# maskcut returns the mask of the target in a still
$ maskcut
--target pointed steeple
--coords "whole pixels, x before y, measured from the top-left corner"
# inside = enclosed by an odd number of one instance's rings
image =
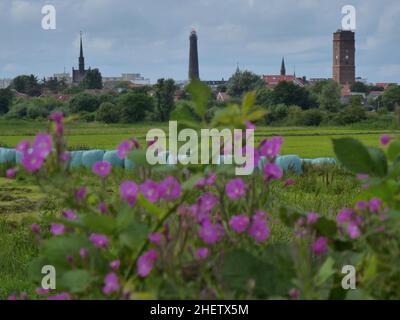
[[[83,50],[82,35],[82,30],[80,33],[80,48],[79,65],[79,70],[82,74],[85,70],[85,63],[83,54]]]
[[[281,69],[281,75],[284,76],[286,75],[286,71],[284,57],[282,58]]]

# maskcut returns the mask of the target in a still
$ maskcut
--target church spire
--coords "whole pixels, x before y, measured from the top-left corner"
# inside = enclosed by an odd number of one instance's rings
[[[83,54],[83,50],[82,35],[82,30],[80,33],[80,49],[79,66],[79,70],[80,72],[84,72],[85,70],[85,63]]]
[[[282,58],[281,69],[281,76],[285,76],[286,75],[286,71],[284,57]]]

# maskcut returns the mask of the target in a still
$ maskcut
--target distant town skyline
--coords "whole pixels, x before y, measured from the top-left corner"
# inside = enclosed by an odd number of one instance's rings
[[[47,1],[5,0],[0,3],[0,17],[3,26],[0,30],[0,78],[12,78],[21,74],[35,74],[40,78],[76,68],[79,51],[79,31],[84,33],[86,67],[99,68],[103,76],[115,76],[125,73],[140,73],[154,83],[158,78],[169,77],[179,80],[187,79],[189,53],[188,36],[193,28],[197,30],[201,80],[227,79],[233,74],[238,62],[241,69],[247,69],[259,74],[280,74],[281,57],[285,56],[286,74],[293,74],[295,69],[297,75],[309,78],[332,77],[332,32],[340,27],[341,9],[349,1],[337,1],[299,0],[288,6],[285,1],[271,0],[203,0],[193,1],[171,0],[167,1],[157,0],[144,2],[132,0],[59,0]],[[398,34],[400,27],[400,3],[395,0],[356,0],[351,3],[357,9],[356,52],[357,64],[356,75],[367,79],[371,82],[400,82],[400,46]],[[57,30],[44,31],[41,27],[41,6],[51,4],[57,8]]]

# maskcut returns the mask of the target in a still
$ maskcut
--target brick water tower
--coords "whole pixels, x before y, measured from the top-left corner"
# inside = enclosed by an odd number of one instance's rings
[[[352,85],[355,81],[355,34],[353,31],[343,30],[339,30],[333,34],[333,79],[341,85]]]
[[[198,80],[200,79],[199,74],[199,67],[198,52],[198,48],[197,44],[198,40],[196,31],[194,30],[193,29],[190,35],[190,43],[189,64],[189,80]]]

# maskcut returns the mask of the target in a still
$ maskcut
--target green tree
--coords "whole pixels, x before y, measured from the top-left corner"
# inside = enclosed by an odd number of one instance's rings
[[[330,112],[337,112],[340,108],[341,104],[340,100],[341,94],[339,85],[335,82],[335,81],[331,80],[327,82],[326,82],[324,86],[322,87],[321,92],[319,96],[319,99],[320,107]]]
[[[81,84],[82,87],[86,89],[103,89],[102,76],[100,72],[97,68],[95,69],[89,69],[86,74]]]
[[[117,123],[119,120],[119,111],[116,105],[110,102],[103,102],[100,106],[96,113],[96,121],[99,121],[107,123]]]
[[[319,126],[323,120],[324,117],[322,116],[324,115],[322,111],[318,109],[311,109],[303,112],[302,117],[302,121],[304,125],[309,126]]]
[[[273,104],[274,104],[273,97],[273,92],[272,90],[265,87],[261,88],[256,91],[256,104],[260,106],[267,107]]]
[[[228,81],[227,90],[228,94],[235,97],[239,97],[243,95],[243,94],[247,92],[256,90],[265,86],[265,82],[261,78],[260,76],[246,70],[245,71],[237,70]]]
[[[396,106],[396,105],[400,105],[400,86],[396,85],[390,85],[385,91],[382,95],[382,103],[385,108],[390,111],[394,111]]]
[[[64,79],[59,80],[56,78],[52,78],[44,82],[44,87],[48,89],[54,93],[56,93],[60,92],[66,88],[66,84],[64,80]]]
[[[86,93],[82,93],[77,95],[70,100],[69,108],[72,113],[87,112],[93,112],[97,110],[99,106],[99,101],[97,97],[97,96]]]
[[[360,81],[353,83],[350,88],[352,92],[368,93],[368,86],[362,82],[358,82]]]
[[[132,123],[142,121],[146,118],[147,113],[152,111],[154,107],[153,100],[151,97],[143,93],[130,92],[120,96],[117,103],[120,113],[120,118],[121,122],[126,123]]]
[[[313,100],[312,97],[307,89],[303,87],[297,85],[292,82],[283,81],[276,85],[272,94],[272,100],[273,104],[284,104],[288,106],[291,105],[297,105],[304,109],[308,109],[313,108],[317,106],[316,101]]]
[[[10,89],[6,88],[7,89],[0,89],[0,115],[3,114],[7,113],[9,111],[13,98],[14,94],[13,93]]]
[[[174,94],[177,88],[173,79],[159,79],[154,87],[155,91],[156,105],[156,116],[157,120],[162,121],[168,121],[171,113],[174,108]]]
[[[40,96],[42,92],[42,87],[39,83],[37,77],[33,75],[20,75],[13,79],[11,86],[13,88],[18,92],[26,94],[30,96]]]

